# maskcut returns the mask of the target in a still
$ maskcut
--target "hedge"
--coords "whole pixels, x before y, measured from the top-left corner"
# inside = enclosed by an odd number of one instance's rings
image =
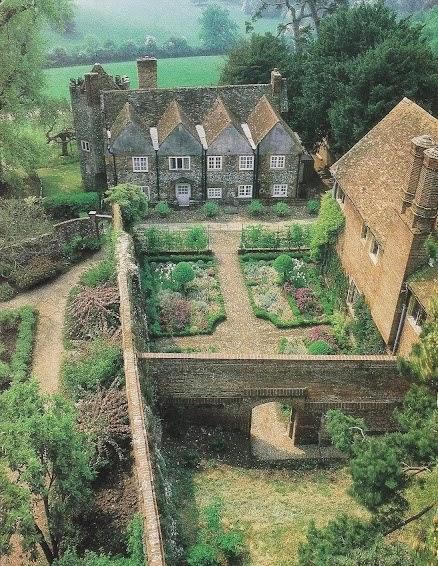
[[[83,192],[79,193],[65,193],[56,195],[52,197],[48,197],[43,200],[43,205],[48,215],[55,219],[63,220],[67,219],[78,218],[81,214],[86,213],[92,210],[98,210],[100,207],[100,198],[98,193],[94,192]]]

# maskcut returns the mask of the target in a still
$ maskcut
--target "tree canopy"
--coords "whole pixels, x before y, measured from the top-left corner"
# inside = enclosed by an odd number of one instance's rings
[[[238,26],[235,21],[231,18],[229,10],[218,5],[213,4],[207,6],[199,19],[200,29],[200,38],[203,44],[206,48],[221,51],[227,50],[236,42]]]

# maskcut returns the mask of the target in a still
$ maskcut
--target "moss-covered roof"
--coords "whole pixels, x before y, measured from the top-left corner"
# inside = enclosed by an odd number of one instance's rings
[[[413,274],[408,281],[408,285],[412,292],[426,311],[428,313],[430,306],[430,302],[433,296],[438,296],[438,265],[425,268]]]

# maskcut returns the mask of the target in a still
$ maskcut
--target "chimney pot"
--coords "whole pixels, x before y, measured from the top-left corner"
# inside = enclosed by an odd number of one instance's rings
[[[137,60],[138,79],[139,85],[139,89],[154,89],[158,87],[157,80],[157,59],[153,57],[145,57]]]
[[[412,209],[414,220],[414,227],[424,231],[430,231],[435,223],[438,211],[438,147],[436,146],[424,150],[424,157]]]
[[[410,207],[415,197],[422,168],[424,151],[434,145],[433,139],[428,135],[424,135],[413,138],[411,141],[410,157],[410,166],[408,171],[405,185],[402,189],[402,206],[401,210],[403,214],[409,206]]]

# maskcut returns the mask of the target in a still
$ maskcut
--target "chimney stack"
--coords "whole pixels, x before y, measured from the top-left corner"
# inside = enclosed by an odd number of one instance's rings
[[[278,70],[277,68],[274,68],[271,73],[271,79],[272,95],[275,96],[280,96],[282,93],[282,89],[283,79],[282,75]]]
[[[402,213],[404,213],[408,207],[410,207],[414,199],[417,189],[423,162],[424,151],[434,145],[432,138],[428,135],[425,135],[416,137],[411,140],[410,161],[410,165],[406,180],[406,184],[402,189]]]
[[[438,146],[428,148],[424,152],[424,157],[419,177],[418,185],[412,207],[413,219],[413,227],[423,231],[428,231],[432,230],[435,223],[438,212]]]
[[[138,79],[139,85],[139,89],[156,89],[158,85],[157,84],[157,59],[152,57],[145,57],[137,60]]]

